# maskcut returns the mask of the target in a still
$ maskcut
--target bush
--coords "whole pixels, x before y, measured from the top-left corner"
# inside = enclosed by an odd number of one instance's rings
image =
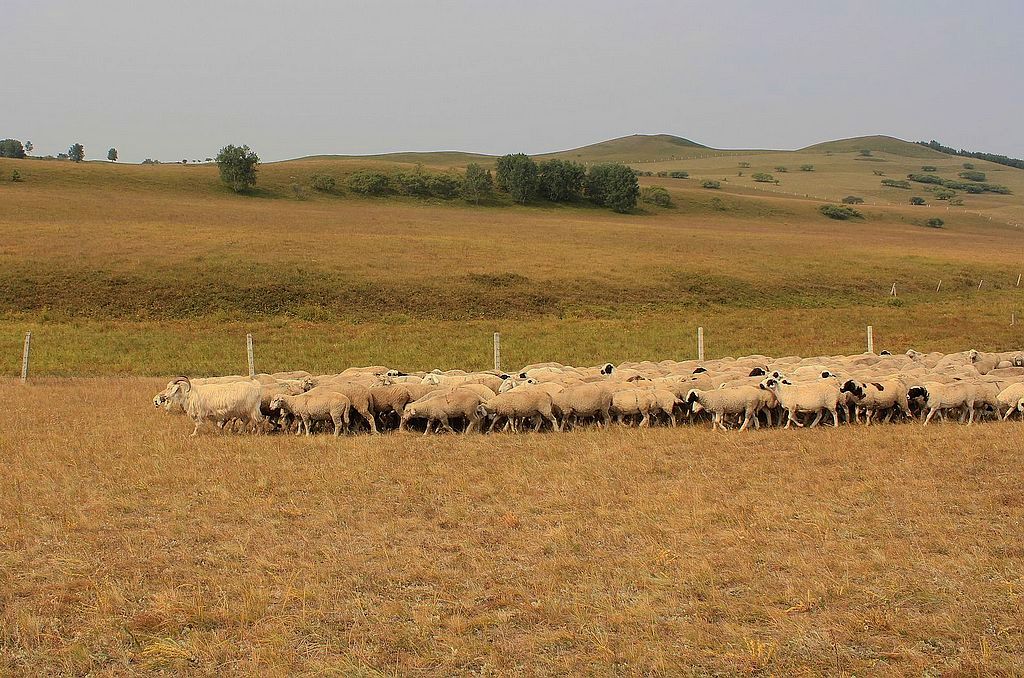
[[[586,172],[583,166],[576,162],[554,159],[541,162],[538,166],[539,178],[539,192],[542,197],[553,202],[566,202],[581,199]],[[634,174],[641,174],[637,170]]]
[[[873,170],[873,174],[876,176],[883,176],[885,175],[884,171],[878,170]]]
[[[745,162],[739,162],[738,165],[741,168],[748,168],[752,165],[748,162],[743,161]]]
[[[910,205],[925,205],[926,203],[923,197],[915,196],[910,198]]]
[[[669,171],[668,175],[670,178],[681,179],[686,179],[690,177],[687,171],[675,170],[677,171]]]
[[[84,160],[84,146],[80,143],[75,143],[69,147],[68,154],[68,159],[74,162],[80,162]]]
[[[390,190],[390,184],[389,177],[382,172],[369,170],[360,170],[350,175],[347,180],[347,185],[350,190],[356,193],[364,195],[372,195],[376,196],[383,195]]]
[[[656,176],[660,178],[667,178],[668,176],[668,172],[666,171],[656,171]]]
[[[819,212],[829,218],[839,220],[847,220],[855,218],[863,218],[860,212],[850,207],[827,204],[819,206]]]
[[[952,198],[956,195],[955,191],[950,190],[946,189],[940,189],[936,190],[934,194],[936,199],[941,200],[948,200]]]
[[[20,173],[16,168],[12,173],[11,177],[11,181],[14,182],[21,182],[22,180]]]
[[[963,171],[958,174],[960,178],[975,182],[984,182],[986,179],[986,175],[984,172],[972,170],[966,170],[968,171]]]
[[[629,167],[615,163],[593,165],[586,176],[585,189],[587,196],[595,202],[621,213],[627,212],[635,207],[639,196],[639,186],[635,177]]]
[[[907,175],[909,180],[919,183],[942,185],[945,180],[938,176],[933,174],[928,174],[912,173]]]
[[[519,153],[506,155],[498,159],[496,173],[496,184],[499,189],[508,192],[515,202],[525,204],[536,196],[539,186],[539,170],[535,162],[525,154]]]
[[[480,165],[476,163],[470,163],[466,168],[466,170],[461,189],[462,197],[467,201],[478,204],[480,200],[490,196],[493,186],[493,178],[490,171],[485,169]]]
[[[863,204],[864,200],[862,197],[850,195],[843,198],[841,202],[845,204],[851,205],[856,204]]]
[[[911,187],[910,183],[904,180],[882,179],[880,183],[884,186],[903,189],[910,189]]]
[[[765,173],[753,173],[752,178],[755,182],[768,183],[775,182],[774,178],[771,174]]]
[[[814,167],[813,164],[802,164],[799,169],[802,171],[806,172],[810,172],[814,171]]]
[[[4,139],[0,141],[0,157],[13,158],[21,159],[26,157],[26,151],[21,141],[13,139]]]
[[[431,196],[445,200],[449,200],[458,196],[461,188],[461,182],[459,178],[449,174],[440,173],[428,175],[428,191]]]
[[[942,228],[944,225],[944,221],[940,218],[931,218],[926,221],[926,226],[933,228]]]
[[[716,180],[706,180],[702,183],[702,187],[706,189],[721,189],[721,183]]]
[[[961,198],[957,197],[958,198],[954,198],[950,199],[949,204],[953,206],[963,206],[964,204],[963,200]]]
[[[659,186],[649,186],[642,189],[641,194],[641,198],[643,202],[656,205],[660,207],[668,207],[672,205],[671,197],[667,190],[663,187]]]
[[[967,170],[971,170],[975,169],[975,165],[971,163],[964,163],[963,162],[962,167]]]
[[[784,166],[777,166],[774,168],[776,172],[782,173],[786,173],[788,169]]]
[[[331,192],[335,190],[336,185],[336,181],[333,176],[318,173],[312,175],[310,182],[313,189],[320,192]]]
[[[921,167],[922,172],[935,172],[937,171],[937,167],[928,165],[926,165]]]
[[[227,145],[220,150],[216,158],[219,170],[221,181],[232,188],[236,192],[244,192],[255,186],[259,159],[256,153],[247,146],[238,147],[233,145]]]
[[[709,207],[714,210],[719,211],[726,211],[729,209],[722,200],[717,197],[713,197],[709,202]]]
[[[429,180],[429,176],[423,172],[418,166],[415,170],[405,170],[396,172],[390,177],[391,188],[400,194],[415,197],[427,197],[431,193]]]
[[[868,149],[863,149],[859,151],[859,155],[862,157],[871,157],[872,155],[872,151]]]

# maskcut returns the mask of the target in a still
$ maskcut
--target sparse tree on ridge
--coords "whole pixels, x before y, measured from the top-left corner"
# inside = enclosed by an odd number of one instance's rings
[[[29,140],[25,142],[24,147],[26,153],[30,153],[34,150],[34,146],[32,142]]]
[[[247,146],[235,146],[229,144],[221,149],[216,157],[216,161],[219,169],[221,181],[232,188],[236,192],[244,192],[255,186],[256,182],[257,167],[259,163],[259,159],[256,153]]]
[[[465,200],[477,204],[483,199],[489,196],[492,190],[493,184],[493,179],[490,171],[485,169],[480,165],[476,163],[470,163],[466,168],[462,186],[462,194]]]
[[[524,204],[528,202],[536,196],[539,185],[539,171],[535,162],[527,155],[519,153],[502,156],[497,162],[496,182],[499,189],[508,192],[517,203]]]
[[[596,203],[610,208],[617,212],[624,213],[635,208],[640,192],[637,179],[631,168],[625,165],[614,163],[593,165],[587,175],[585,187],[587,196]]]
[[[0,141],[0,157],[15,158],[24,158],[26,154],[25,148],[19,140],[13,139],[4,139]]]
[[[114,148],[110,148],[108,151],[107,158],[109,161],[116,162],[118,158],[118,151]]]
[[[74,162],[80,162],[84,160],[84,146],[80,143],[74,143],[69,149],[67,154],[69,159]]]

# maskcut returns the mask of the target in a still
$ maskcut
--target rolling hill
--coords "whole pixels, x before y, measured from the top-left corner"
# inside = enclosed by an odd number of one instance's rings
[[[915,143],[884,135],[870,135],[823,142],[800,149],[801,152],[834,153],[858,153],[862,150],[884,153],[902,157],[932,159],[940,160],[951,157],[945,154]]]

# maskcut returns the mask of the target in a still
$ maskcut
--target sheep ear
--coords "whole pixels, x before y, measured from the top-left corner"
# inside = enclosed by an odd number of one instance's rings
[[[782,384],[791,385],[793,383],[786,379],[783,379],[781,382]]]

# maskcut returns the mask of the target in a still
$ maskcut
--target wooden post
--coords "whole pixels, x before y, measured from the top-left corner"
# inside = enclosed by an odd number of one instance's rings
[[[702,326],[699,326],[697,333],[698,357],[699,362],[704,360],[704,330]]]
[[[1020,287],[1021,282],[1022,274],[1019,274],[1018,277],[1016,285],[1018,287]]]
[[[936,288],[936,292],[939,292],[940,288],[941,288],[942,280],[940,279]]]
[[[1013,326],[1015,325],[1015,313],[1011,313],[1011,321],[1010,325]]]
[[[26,333],[24,342],[21,377],[21,383],[25,384],[27,381],[29,369],[30,349],[31,341],[31,331]]]
[[[892,285],[890,294],[893,298],[897,296],[896,286],[896,282],[895,281]]]
[[[867,328],[867,353],[874,353],[873,348],[873,326],[868,325]]]
[[[250,380],[255,376],[254,363],[253,338],[251,334],[247,334],[246,337],[247,348],[248,368]]]
[[[496,332],[493,335],[493,348],[494,370],[500,372],[501,370],[500,338],[500,333]]]
[[[978,286],[978,290],[980,291],[985,280],[981,279]]]

